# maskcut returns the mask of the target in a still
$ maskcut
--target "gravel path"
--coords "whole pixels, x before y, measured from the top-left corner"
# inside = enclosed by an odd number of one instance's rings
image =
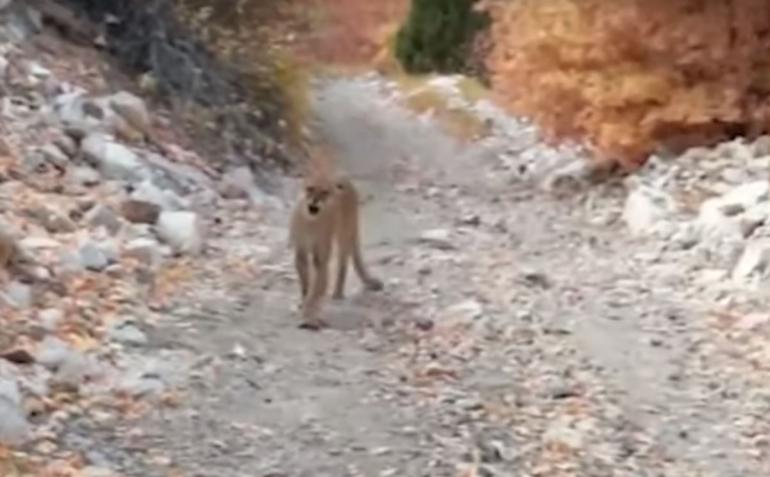
[[[370,77],[318,81],[315,106],[320,134],[336,147],[342,167],[358,179],[366,196],[364,242],[372,270],[387,278],[386,293],[374,294],[350,290],[347,301],[326,307],[333,328],[315,334],[297,328],[297,291],[283,229],[294,183],[287,183],[281,195],[257,208],[241,208],[234,201],[218,212],[224,225],[213,245],[215,252],[185,298],[151,332],[147,351],[179,369],[189,369],[177,409],[160,408],[127,425],[82,418],[71,426],[72,444],[97,454],[131,477],[175,475],[215,477],[256,476],[626,476],[741,477],[770,475],[766,417],[770,398],[750,369],[714,332],[708,306],[694,298],[684,271],[657,255],[655,245],[630,239],[617,222],[623,192],[609,184],[559,201],[537,187],[539,145],[527,125],[505,124],[498,139],[461,144],[428,121],[401,108],[379,79]]]

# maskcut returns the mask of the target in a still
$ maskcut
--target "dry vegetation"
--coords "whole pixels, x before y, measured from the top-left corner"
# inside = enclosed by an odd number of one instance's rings
[[[389,41],[406,15],[409,5],[409,0],[383,0],[373,1],[351,0],[293,0],[294,5],[302,5],[315,22],[302,39],[302,50],[310,57],[325,62],[352,65],[368,63],[374,60]]]
[[[518,113],[533,117],[554,138],[587,139],[602,159],[616,161],[629,168],[639,165],[650,153],[661,147],[676,149],[695,143],[706,143],[737,134],[751,135],[768,130],[770,79],[770,3],[762,0],[732,0],[717,2],[698,0],[490,0],[484,6],[494,18],[491,33],[494,47],[487,61],[493,85],[507,106]]]
[[[272,77],[283,96],[284,116],[288,123],[287,132],[292,143],[297,144],[303,141],[302,131],[309,113],[308,83],[311,67],[334,65],[338,67],[358,66],[371,63],[383,49],[405,15],[409,0],[381,0],[374,2],[355,0],[290,0],[282,2],[266,2],[262,0],[174,0],[186,23],[194,28],[201,38],[221,56],[247,70],[256,70],[255,78]]]

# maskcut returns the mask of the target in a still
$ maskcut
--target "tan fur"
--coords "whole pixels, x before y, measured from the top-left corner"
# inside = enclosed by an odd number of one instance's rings
[[[325,324],[319,317],[321,303],[327,291],[329,266],[333,247],[337,252],[337,269],[333,298],[343,299],[348,262],[351,258],[356,272],[367,289],[376,291],[383,289],[383,283],[368,272],[364,263],[360,245],[359,214],[359,194],[349,178],[333,177],[325,173],[315,172],[306,176],[302,195],[292,214],[290,229],[290,242],[295,254],[295,266],[299,278],[302,304],[303,327],[316,329]]]

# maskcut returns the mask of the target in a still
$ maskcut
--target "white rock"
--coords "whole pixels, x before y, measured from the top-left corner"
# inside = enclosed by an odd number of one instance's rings
[[[737,328],[747,331],[753,331],[763,327],[770,323],[770,314],[766,313],[750,313],[741,318],[737,324]]]
[[[57,146],[53,144],[47,144],[40,148],[40,151],[47,161],[56,166],[62,169],[65,169],[69,163],[69,159],[67,155]]]
[[[22,404],[22,399],[17,380],[9,376],[7,377],[0,374],[0,399],[4,399],[10,403],[18,406]]]
[[[753,152],[755,156],[759,157],[766,156],[770,156],[770,136],[764,135],[759,137],[755,140],[751,146]]]
[[[58,367],[54,379],[57,382],[75,387],[79,387],[87,377],[96,375],[99,372],[98,367],[94,360],[74,350],[68,353]]]
[[[52,75],[51,71],[47,68],[43,67],[43,66],[36,62],[30,62],[27,66],[28,73],[31,75],[40,79],[44,79],[49,77]]]
[[[129,320],[125,320],[114,323],[107,329],[107,335],[110,340],[116,342],[129,345],[136,345],[140,346],[147,343],[147,336]]]
[[[743,139],[739,138],[728,142],[724,142],[715,147],[714,154],[718,159],[730,159],[730,163],[743,165],[752,159],[754,155],[754,152],[752,147],[745,143]],[[721,161],[711,161],[717,163]]]
[[[79,186],[84,186],[89,187],[97,185],[101,182],[101,177],[98,171],[88,166],[77,166],[68,168],[67,177],[70,182]]]
[[[46,336],[38,347],[36,355],[36,361],[50,370],[55,371],[69,358],[69,355],[76,352],[70,345],[58,338],[53,336]]]
[[[646,235],[659,233],[665,229],[671,229],[670,221],[676,210],[676,205],[672,197],[663,191],[648,186],[640,185],[628,195],[622,215],[623,220],[633,235]]]
[[[48,237],[31,236],[33,237],[27,237],[21,240],[19,244],[22,249],[27,250],[33,253],[40,250],[49,249],[56,249],[62,246],[58,241]]]
[[[109,104],[114,111],[121,116],[133,127],[143,132],[149,130],[151,125],[150,116],[144,101],[140,98],[126,91],[122,91],[106,98]]]
[[[223,175],[219,188],[222,196],[229,199],[233,199],[247,197],[251,197],[252,191],[255,187],[253,174],[250,168],[246,166],[242,166],[230,169]]]
[[[103,227],[111,234],[115,234],[119,232],[123,226],[123,222],[119,214],[110,206],[99,204],[90,209],[86,214],[84,218],[90,227]]]
[[[86,136],[89,133],[103,130],[103,124],[101,119],[86,113],[84,106],[88,100],[83,90],[69,93],[61,94],[54,99],[53,106],[54,113],[65,129],[68,133],[78,137]]]
[[[542,437],[545,442],[563,445],[576,450],[581,450],[584,444],[585,436],[583,432],[575,426],[568,422],[567,418],[560,418],[551,423]]]
[[[113,471],[109,469],[104,467],[90,466],[86,466],[78,473],[83,477],[118,477],[118,474]]]
[[[680,225],[671,237],[670,241],[682,249],[686,250],[691,248],[697,244],[700,238],[697,225],[691,222]]]
[[[452,233],[447,229],[433,229],[431,230],[427,230],[421,233],[419,239],[422,242],[442,250],[450,250],[455,248],[450,239]]]
[[[202,222],[200,218],[196,213],[187,211],[163,211],[160,216],[156,225],[156,232],[161,239],[171,246],[176,253],[180,253],[192,255],[200,254],[203,250],[204,242],[204,230]]]
[[[707,269],[701,270],[695,278],[695,283],[704,286],[709,286],[725,281],[728,277],[729,273],[723,269],[715,269]]]
[[[69,158],[75,157],[78,151],[78,147],[73,139],[62,132],[58,131],[52,140],[52,144],[55,146],[61,151]]]
[[[0,375],[0,444],[11,445],[15,445],[22,444],[29,437],[30,427],[22,407],[22,399],[18,384],[15,378],[11,376]]]
[[[82,141],[81,148],[86,158],[93,162],[102,175],[109,179],[137,182],[142,180],[150,174],[146,166],[137,155],[129,148],[115,141],[113,137],[105,134],[94,133],[89,135]]]
[[[702,262],[710,264],[711,266],[724,267],[732,269],[742,254],[745,247],[745,240],[740,236],[735,236],[731,237],[710,237],[706,240],[702,240],[695,249]]]
[[[728,207],[727,209],[721,197],[707,199],[701,205],[696,223],[702,237],[709,240],[717,240],[723,238],[743,237],[743,230],[737,217],[725,214],[725,212],[734,212]]]
[[[133,191],[130,195],[131,199],[147,202],[157,205],[162,209],[171,211],[184,209],[187,205],[185,201],[172,191],[167,189],[162,189],[155,185],[152,180],[146,179],[135,186]]]
[[[123,251],[124,256],[133,258],[153,268],[159,266],[163,259],[164,255],[160,245],[156,240],[149,238],[141,238],[141,237],[130,241],[124,246]]]
[[[470,299],[453,305],[446,309],[443,318],[450,320],[455,319],[462,321],[470,321],[478,319],[483,316],[484,309],[481,303],[474,299]]]
[[[17,308],[28,308],[32,303],[32,289],[29,285],[16,281],[12,281],[6,288],[3,294],[6,302],[10,305]]]
[[[98,272],[104,270],[109,264],[109,258],[103,249],[98,244],[91,242],[87,242],[81,246],[79,250],[79,255],[81,264],[85,269]]]
[[[766,180],[761,180],[740,185],[720,198],[725,207],[731,207],[740,206],[747,209],[754,205],[770,200],[770,183]]]
[[[768,278],[768,265],[770,265],[770,238],[753,241],[748,244],[733,270],[732,277],[735,281],[744,284],[748,282],[755,283],[758,281]]]
[[[64,317],[64,313],[58,309],[51,308],[38,311],[38,320],[43,328],[48,331],[52,331],[56,329]]]
[[[0,443],[9,446],[13,446],[22,444],[29,438],[31,429],[24,412],[21,406],[12,403],[0,396]]]

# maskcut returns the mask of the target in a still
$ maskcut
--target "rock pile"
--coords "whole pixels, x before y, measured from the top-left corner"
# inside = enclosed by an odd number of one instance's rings
[[[164,304],[157,292],[166,272],[177,266],[178,258],[192,258],[205,252],[207,228],[202,211],[195,204],[217,196],[217,186],[186,160],[203,162],[192,153],[173,146],[160,147],[153,134],[154,121],[143,99],[125,90],[96,95],[75,84],[90,74],[56,59],[31,53],[29,46],[0,41],[0,297],[0,447],[38,441],[36,453],[56,458],[55,435],[61,424],[55,413],[68,414],[65,408],[78,400],[61,396],[88,396],[161,397],[173,379],[175,364],[143,356],[140,349],[147,344],[141,321]],[[0,39],[20,39],[13,28],[20,21],[16,11],[9,19],[0,14],[0,26]]]
[[[770,280],[768,264],[770,257],[770,184],[767,177],[770,170],[770,137],[764,136],[750,143],[740,139],[724,143],[710,149],[696,147],[670,162],[653,156],[642,171],[627,180],[629,191],[621,217],[633,235],[653,236],[665,241],[668,250],[691,254],[697,266],[722,283],[741,288],[754,289]]]

